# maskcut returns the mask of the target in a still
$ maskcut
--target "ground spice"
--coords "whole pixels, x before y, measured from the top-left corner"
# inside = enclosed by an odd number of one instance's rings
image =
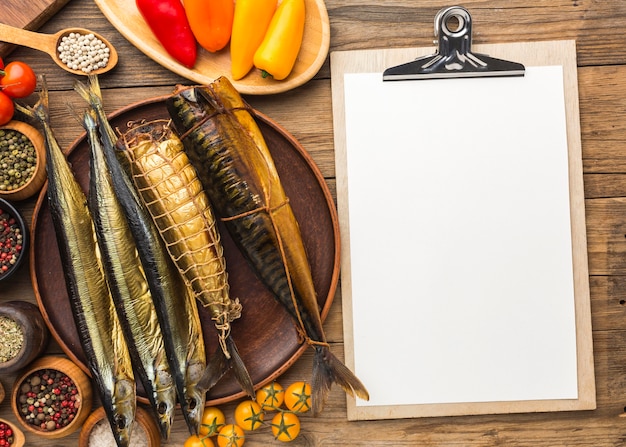
[[[20,413],[26,422],[44,431],[51,431],[65,427],[74,420],[80,406],[81,400],[76,386],[70,378],[61,372],[50,369],[43,369],[35,372],[26,378],[20,387],[20,391],[18,395],[18,404]]]
[[[16,263],[23,248],[23,233],[16,219],[12,216],[7,211],[0,208],[0,276],[8,271]]]
[[[21,326],[14,320],[4,316],[0,316],[0,338],[2,342],[0,345],[0,363],[4,363],[14,358],[21,351],[24,341],[24,335]]]
[[[33,143],[29,140],[27,136],[18,131],[11,129],[0,129],[0,192],[8,192],[19,188],[25,185],[34,175],[36,168],[37,155]]]
[[[13,430],[10,425],[0,421],[0,447],[8,447],[12,445],[14,441],[14,435]]]

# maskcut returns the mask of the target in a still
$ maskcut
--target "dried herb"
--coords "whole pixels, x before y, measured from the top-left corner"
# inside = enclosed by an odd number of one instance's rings
[[[0,339],[3,341],[0,345],[0,363],[5,363],[12,359],[19,353],[22,348],[24,340],[24,334],[19,324],[14,320],[4,316],[0,316]]]

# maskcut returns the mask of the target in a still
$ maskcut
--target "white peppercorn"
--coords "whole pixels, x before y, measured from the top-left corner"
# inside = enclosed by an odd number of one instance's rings
[[[62,38],[60,43],[57,49],[61,60],[64,63],[70,68],[74,70],[80,70],[86,73],[90,73],[91,71],[105,67],[109,60],[110,50],[106,44],[92,33],[86,34],[75,33],[73,32]]]

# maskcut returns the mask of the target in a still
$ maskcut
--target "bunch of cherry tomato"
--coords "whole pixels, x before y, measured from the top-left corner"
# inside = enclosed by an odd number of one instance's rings
[[[0,60],[0,126],[8,123],[13,117],[15,109],[13,100],[26,97],[33,93],[36,87],[37,81],[35,73],[29,65],[20,61],[12,61],[5,65],[1,58]]]
[[[224,413],[218,407],[207,407],[204,411],[200,428],[199,434],[190,436],[184,443],[184,447],[242,447],[245,442],[246,432],[252,431],[269,426],[275,439],[285,442],[293,441],[300,433],[301,424],[299,415],[310,410],[311,406],[311,387],[307,382],[299,381],[293,383],[285,389],[277,382],[273,382],[258,390],[254,400],[248,399],[239,403],[234,412],[234,423],[227,424]]]

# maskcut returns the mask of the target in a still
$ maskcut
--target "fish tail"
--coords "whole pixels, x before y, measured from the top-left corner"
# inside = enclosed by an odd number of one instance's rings
[[[364,400],[369,400],[369,394],[362,382],[332,353],[327,345],[314,345],[315,353],[313,363],[313,369],[311,386],[312,392],[312,410],[314,415],[319,415],[323,408],[329,391],[333,383],[337,383],[348,394],[354,397],[358,397]]]
[[[235,343],[230,335],[225,338],[226,350],[230,355],[229,359],[223,349],[218,348],[214,354],[210,359],[206,369],[202,377],[198,383],[199,386],[208,391],[215,385],[228,370],[232,370],[234,376],[242,388],[250,398],[255,398],[255,393],[253,384],[251,378],[239,353]]]
[[[49,123],[49,97],[47,85],[45,78],[45,75],[40,75],[39,80],[40,90],[37,102],[32,106],[24,106],[16,102],[15,105],[16,110],[30,118],[37,120],[43,123]]]

